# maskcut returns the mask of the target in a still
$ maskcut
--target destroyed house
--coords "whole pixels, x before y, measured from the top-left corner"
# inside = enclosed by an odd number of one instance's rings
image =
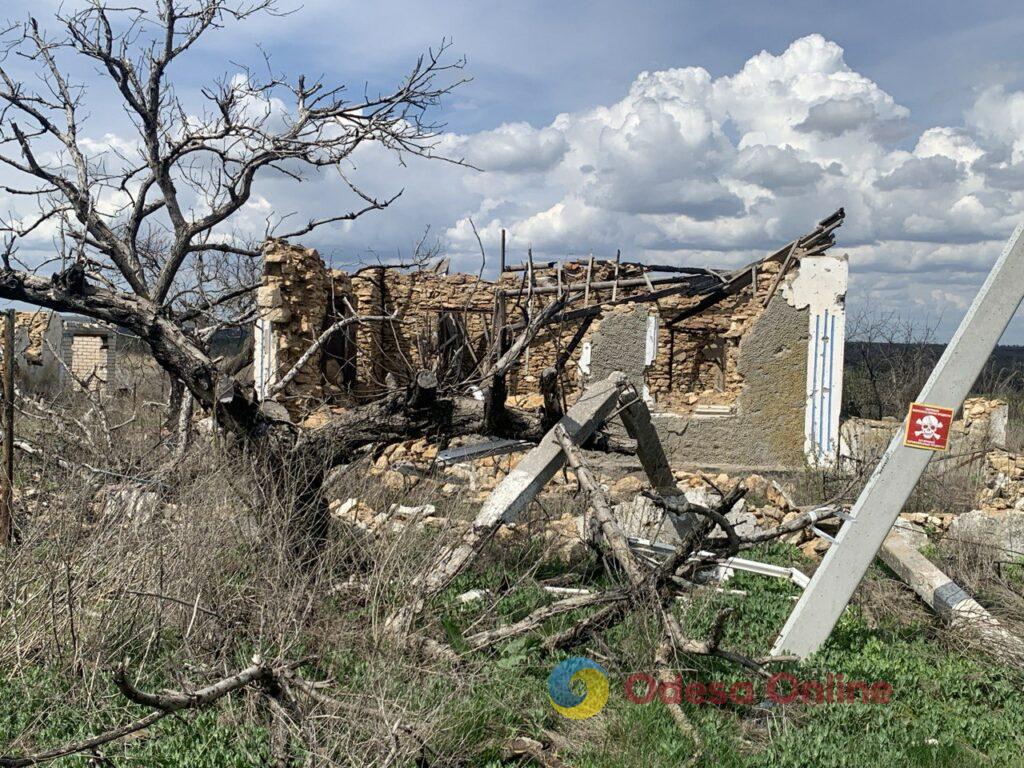
[[[60,316],[51,311],[37,310],[33,311],[15,311],[14,316],[14,357],[15,379],[20,389],[31,394],[48,394],[53,392],[60,383],[61,371],[57,357],[61,344],[62,324]]]
[[[14,334],[15,364],[15,379],[18,387],[26,394],[52,396],[64,388],[87,387],[93,391],[106,392],[112,390],[115,367],[117,330],[108,325],[75,316],[65,316],[53,311],[40,309],[33,311],[16,311]]]
[[[544,402],[545,372],[556,377],[561,396],[570,404],[587,383],[621,370],[649,404],[666,448],[676,462],[708,466],[777,469],[836,460],[842,380],[847,259],[829,252],[844,215],[841,210],[821,222],[812,232],[741,268],[730,270],[593,259],[505,265],[497,280],[439,270],[369,266],[350,273],[328,268],[315,250],[276,240],[266,243],[264,275],[257,297],[259,315],[254,334],[254,382],[258,397],[279,401],[297,422],[330,408],[367,400],[407,384],[422,368],[434,371],[441,389],[473,391],[502,341],[512,337],[544,312],[549,316],[507,377],[510,404],[537,408]],[[309,355],[313,342],[333,326],[338,329]]]
[[[109,392],[114,386],[117,351],[117,329],[107,324],[72,316],[64,319],[61,347],[61,357],[65,364],[62,371],[64,378],[73,377],[79,386],[84,386],[95,391]]]

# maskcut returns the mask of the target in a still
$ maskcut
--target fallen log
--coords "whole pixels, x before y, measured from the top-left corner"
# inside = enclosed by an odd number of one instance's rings
[[[502,641],[539,629],[545,621],[563,614],[589,607],[614,605],[625,600],[629,594],[619,589],[605,592],[575,595],[539,608],[517,622],[490,630],[481,631],[464,639],[472,650],[481,650]]]
[[[495,432],[487,430],[483,403],[471,397],[454,396],[436,400],[419,409],[408,408],[404,396],[392,396],[339,414],[321,427],[303,431],[298,437],[291,455],[329,466],[351,461],[360,449],[373,445],[429,437],[444,438],[474,434],[489,434],[499,437],[511,437],[534,441],[540,439],[545,432],[541,413],[509,407],[505,408],[501,428]]]

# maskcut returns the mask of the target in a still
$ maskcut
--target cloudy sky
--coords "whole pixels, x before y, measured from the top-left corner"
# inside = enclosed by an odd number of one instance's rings
[[[479,259],[468,221],[473,220],[493,259],[501,227],[508,229],[513,259],[531,245],[538,256],[612,255],[618,247],[628,259],[727,266],[745,262],[799,235],[841,205],[848,213],[838,241],[852,261],[851,310],[898,311],[921,322],[937,322],[943,339],[952,332],[1024,208],[1024,62],[1020,53],[1024,16],[1013,2],[931,2],[926,14],[918,3],[758,2],[454,2],[408,3],[311,0],[287,17],[255,20],[212,34],[173,72],[181,90],[197,90],[215,75],[237,73],[240,63],[258,64],[264,50],[280,72],[323,76],[326,82],[383,88],[397,81],[422,50],[448,36],[473,80],[455,91],[439,115],[448,125],[439,149],[481,170],[419,160],[402,166],[373,148],[356,156],[354,178],[375,195],[406,191],[392,208],[308,239],[339,266],[376,254],[388,259],[407,253],[428,225],[458,266],[476,271]],[[328,215],[352,204],[336,174],[301,183],[268,177],[244,213],[243,225],[259,228],[268,214]],[[108,87],[83,69],[93,106],[85,134],[100,147],[129,137]],[[2,11],[15,20],[32,12],[44,20],[53,0],[5,0]],[[1017,320],[1003,342],[1024,343],[1024,322]]]

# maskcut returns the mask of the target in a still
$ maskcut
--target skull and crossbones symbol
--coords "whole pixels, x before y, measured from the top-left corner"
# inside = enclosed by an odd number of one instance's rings
[[[928,414],[916,420],[916,425],[921,428],[914,431],[914,436],[918,438],[923,438],[926,440],[934,440],[939,437],[942,429],[942,424],[936,416]]]

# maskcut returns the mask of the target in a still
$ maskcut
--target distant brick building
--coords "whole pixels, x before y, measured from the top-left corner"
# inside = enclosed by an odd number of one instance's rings
[[[69,376],[73,376],[94,391],[106,392],[112,390],[116,358],[116,330],[110,326],[78,317],[65,317],[53,311],[40,309],[33,311],[15,311],[15,375],[17,386],[26,394],[51,396],[70,385]]]
[[[117,354],[117,334],[115,329],[104,324],[79,318],[68,318],[64,320],[61,345],[61,356],[67,367],[76,379],[96,391],[109,392],[113,387]],[[66,379],[67,371],[62,368],[61,372]]]

